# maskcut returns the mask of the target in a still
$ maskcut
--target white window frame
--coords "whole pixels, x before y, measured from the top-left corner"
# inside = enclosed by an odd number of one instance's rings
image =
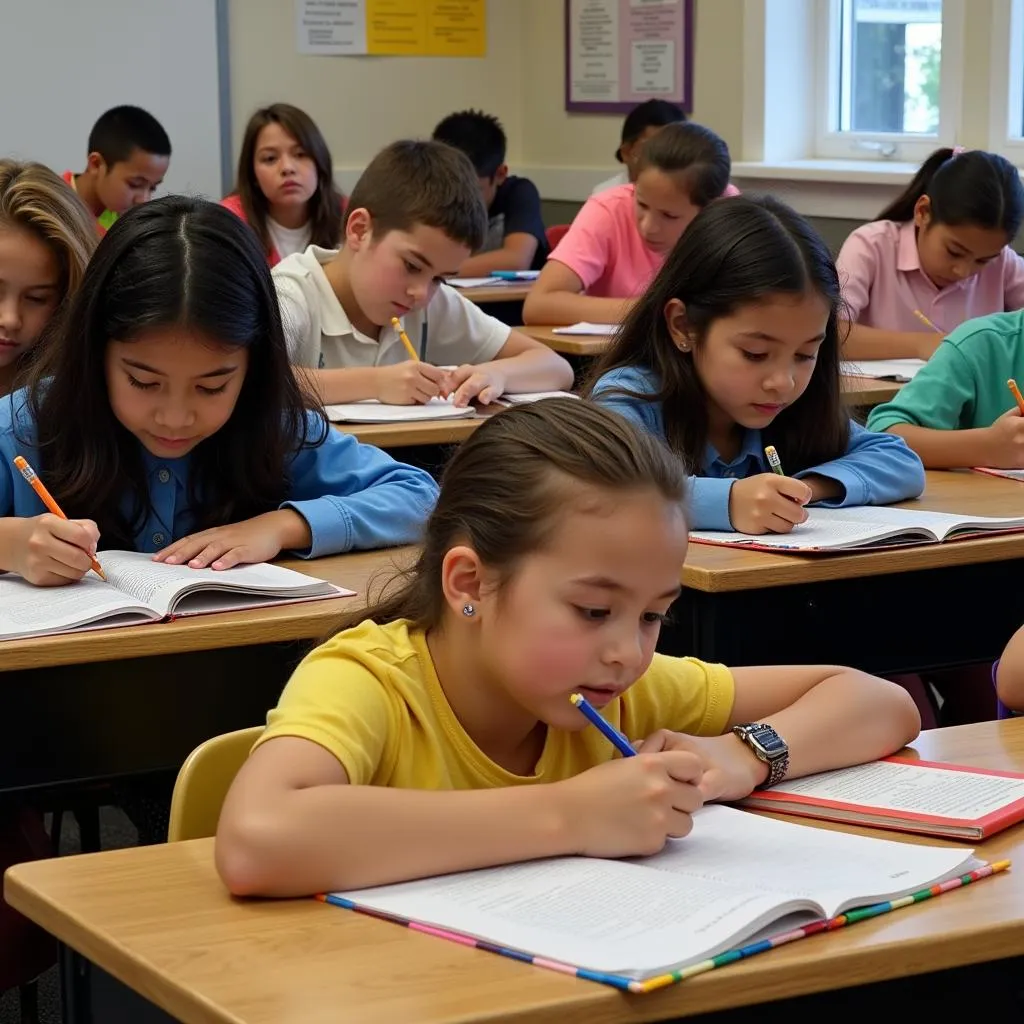
[[[963,33],[966,15],[966,0],[943,0],[942,17],[942,44],[938,131],[932,134],[838,131],[834,122],[840,94],[839,67],[848,73],[850,61],[841,61],[843,0],[817,0],[815,7],[816,66],[815,157],[830,159],[922,162],[935,148],[955,145],[960,131],[964,77],[963,72]],[[1017,4],[1020,0],[1006,0]]]
[[[1024,0],[993,0],[992,21],[990,87],[990,112],[989,149],[1005,156],[1018,166],[1024,165],[1024,60]]]

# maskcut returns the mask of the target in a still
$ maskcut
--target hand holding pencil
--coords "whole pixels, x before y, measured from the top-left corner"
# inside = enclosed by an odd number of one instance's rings
[[[392,319],[392,325],[398,333],[403,346],[410,358],[397,364],[379,367],[376,371],[377,376],[376,399],[384,404],[403,405],[424,404],[435,397],[445,397],[449,389],[449,372],[419,359],[413,346],[397,317]]]
[[[12,547],[14,558],[10,569],[35,585],[44,586],[62,585],[79,580],[91,570],[106,579],[95,554],[99,539],[99,530],[92,520],[69,520],[24,457],[19,456],[14,459],[15,466],[50,512],[34,517],[17,519],[17,541]]]

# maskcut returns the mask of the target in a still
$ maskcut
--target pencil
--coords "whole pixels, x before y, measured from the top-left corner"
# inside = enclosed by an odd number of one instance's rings
[[[595,708],[580,693],[573,693],[570,698],[573,704],[613,745],[624,756],[634,756],[636,752],[627,738],[603,718]]]
[[[1016,383],[1015,379],[1012,378],[1007,381],[1007,385],[1013,396],[1022,415],[1024,415],[1024,399]]]
[[[915,309],[912,314],[923,324],[933,331],[939,334],[943,334],[946,332],[943,331],[936,325],[919,309]]]
[[[50,512],[62,519],[67,520],[68,518],[33,469],[22,456],[16,456],[13,461],[18,470]],[[96,558],[91,557],[91,567],[104,582],[106,578],[100,565]]]
[[[419,361],[417,354],[408,336],[402,327],[401,323],[397,317],[392,317],[391,323],[399,335],[401,341],[406,349],[411,360],[415,361]]]
[[[765,449],[765,455],[772,471],[779,475],[785,476],[777,451],[774,446],[767,446]]]

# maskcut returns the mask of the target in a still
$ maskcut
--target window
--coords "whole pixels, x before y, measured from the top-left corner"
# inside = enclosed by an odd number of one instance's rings
[[[1024,0],[995,0],[993,7],[990,90],[991,122],[989,149],[1002,153],[1019,165],[1024,163]]]
[[[841,158],[887,158],[917,162],[938,146],[955,142],[960,100],[960,46],[965,0],[820,0],[819,51],[825,82],[820,77],[817,143],[818,156]]]

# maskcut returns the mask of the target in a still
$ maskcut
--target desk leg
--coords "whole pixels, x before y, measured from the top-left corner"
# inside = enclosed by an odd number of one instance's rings
[[[59,965],[63,1024],[156,1024],[180,1024],[177,1020],[133,990],[62,943],[59,948]]]
[[[69,947],[62,943],[59,946],[59,969],[63,1024],[92,1024],[93,1020],[91,1003],[90,978],[90,963]]]

